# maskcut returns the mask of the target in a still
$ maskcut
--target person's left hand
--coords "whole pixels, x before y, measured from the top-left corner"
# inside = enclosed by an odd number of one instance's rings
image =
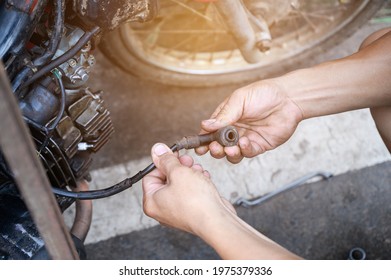
[[[143,178],[143,204],[145,213],[162,224],[186,231],[199,237],[216,250],[222,259],[293,259],[298,257],[269,239],[253,228],[237,216],[231,204],[221,198],[208,173],[199,165],[195,164],[192,158],[188,156],[177,157],[165,144],[156,144],[152,149],[152,155],[153,161],[157,168]]]

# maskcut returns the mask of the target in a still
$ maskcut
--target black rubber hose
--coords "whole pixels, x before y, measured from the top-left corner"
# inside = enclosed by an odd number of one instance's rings
[[[15,94],[22,84],[23,84],[27,81],[28,77],[29,76],[33,74],[33,72],[31,68],[26,66],[20,71],[12,81],[12,90]]]
[[[111,196],[119,193],[123,191],[132,187],[136,183],[141,180],[144,176],[148,174],[155,169],[155,165],[152,163],[144,169],[135,175],[120,182],[110,187],[104,189],[98,190],[89,191],[75,192],[57,188],[52,188],[54,194],[61,196],[73,198],[82,200],[99,199]],[[178,146],[175,144],[169,148],[174,152],[178,151]]]
[[[60,75],[62,75],[59,73],[54,73],[54,75],[56,78],[58,82],[58,84],[60,88],[61,97],[60,102],[60,107],[57,115],[55,119],[52,124],[48,127],[46,128],[50,131],[55,129],[60,121],[63,114],[64,114],[66,102],[66,94],[62,79]]]
[[[91,31],[87,31],[79,40],[74,46],[62,55],[52,61],[48,64],[44,66],[31,77],[23,86],[23,87],[27,87],[28,86],[42,77],[53,69],[67,61],[76,55],[79,51],[81,49],[85,46],[92,37],[100,31],[100,27],[94,27]]]
[[[49,62],[53,57],[57,49],[62,37],[63,33],[64,26],[64,22],[65,0],[55,0],[54,3],[54,20],[51,37],[48,46],[43,55],[34,59],[33,63],[34,67],[40,67],[45,64]],[[17,75],[12,82],[12,89],[14,93],[18,90],[20,86],[29,81],[27,77],[33,75],[33,70],[29,67],[25,66]]]
[[[35,58],[33,62],[34,66],[39,67],[49,62],[53,57],[58,48],[60,42],[63,34],[64,25],[64,21],[65,1],[63,0],[54,0],[54,21],[52,29],[52,33],[49,42],[48,47],[42,56]]]

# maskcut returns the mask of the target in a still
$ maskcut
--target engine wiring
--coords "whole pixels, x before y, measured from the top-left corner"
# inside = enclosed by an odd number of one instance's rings
[[[85,32],[85,33],[78,41],[75,45],[66,52],[49,63],[44,66],[39,70],[28,80],[24,83],[21,87],[25,88],[39,79],[55,68],[67,61],[76,55],[82,47],[86,45],[90,39],[100,31],[100,28],[96,26],[89,31]]]
[[[62,79],[60,71],[57,68],[52,71],[58,83],[60,89],[61,97],[60,106],[59,111],[55,119],[52,123],[48,128],[49,131],[51,131],[55,129],[60,121],[63,114],[64,114],[66,102],[66,94],[64,85]]]
[[[32,63],[30,61],[30,65],[27,65],[20,71],[12,82],[12,90],[16,93],[20,86],[23,86],[23,84],[29,77],[29,75],[33,75],[33,73],[36,69],[41,67],[47,64],[53,57],[60,43],[63,34],[64,28],[65,0],[57,0],[53,2],[54,8],[54,17],[52,29],[50,38],[47,49],[40,56],[36,57]],[[14,59],[14,58],[10,60],[10,65]],[[6,69],[10,66],[6,65]]]
[[[53,2],[54,8],[54,19],[50,38],[47,49],[45,51],[42,55],[34,59],[33,63],[35,67],[39,67],[44,65],[48,63],[53,57],[60,43],[64,28],[65,0],[57,0]]]
[[[110,187],[104,189],[98,190],[86,191],[76,192],[70,191],[63,189],[57,188],[53,188],[53,193],[57,195],[62,196],[73,198],[81,200],[98,199],[104,198],[112,196],[132,187],[136,183],[142,179],[145,176],[155,169],[155,166],[152,162],[151,164],[141,171],[140,171],[135,175],[120,182]],[[178,146],[175,144],[169,148],[174,152],[178,151]]]

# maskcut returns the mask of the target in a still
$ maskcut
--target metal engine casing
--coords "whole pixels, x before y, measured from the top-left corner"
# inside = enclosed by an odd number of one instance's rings
[[[121,23],[125,21],[135,21],[144,22],[150,20],[155,17],[158,11],[158,0],[81,0],[73,0],[73,9],[85,23],[101,27],[103,29],[107,29],[111,30],[117,27]]]
[[[106,107],[99,93],[91,93],[88,88],[75,91],[74,96],[67,106],[66,111],[61,119],[47,145],[38,154],[42,161],[52,185],[60,188],[71,187],[76,187],[76,183],[79,179],[88,177],[90,167],[92,160],[92,154],[97,152],[109,139],[114,132],[114,128],[110,117],[110,113]],[[45,141],[46,137],[42,131],[30,127],[38,152]],[[40,100],[32,99],[28,101],[38,104]],[[25,114],[32,114],[26,111]],[[44,107],[40,105],[36,107]]]
[[[30,126],[31,131],[42,161],[52,185],[59,188],[76,187],[76,182],[80,179],[88,177],[89,169],[92,159],[92,154],[97,152],[109,139],[114,130],[109,111],[106,107],[99,91],[94,93],[85,85],[89,77],[89,73],[94,64],[95,59],[92,53],[91,42],[88,42],[77,54],[59,66],[65,88],[66,101],[64,114],[48,140],[46,135],[40,130]],[[34,86],[19,103],[22,114],[29,119],[43,126],[48,126],[55,118],[60,106],[58,88],[51,77],[46,77]],[[63,36],[54,57],[55,59],[67,52],[83,36],[84,31],[76,27],[67,25]]]

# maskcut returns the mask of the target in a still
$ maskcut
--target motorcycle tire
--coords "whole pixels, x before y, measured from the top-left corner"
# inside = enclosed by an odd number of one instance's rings
[[[272,41],[271,50],[264,54],[265,59],[255,64],[249,64],[244,61],[234,43],[222,40],[222,44],[231,46],[230,53],[231,57],[220,63],[205,63],[205,53],[212,57],[217,53],[222,53],[226,54],[227,50],[221,50],[205,52],[198,43],[198,50],[191,50],[187,49],[192,43],[184,43],[191,35],[195,31],[188,27],[188,34],[182,34],[178,37],[179,30],[164,29],[164,24],[169,25],[169,21],[174,16],[178,17],[178,8],[171,6],[179,1],[170,0],[172,5],[162,5],[160,16],[150,23],[131,23],[125,24],[104,36],[100,45],[102,52],[115,64],[124,70],[138,77],[169,85],[189,87],[208,87],[232,84],[238,84],[276,76],[298,68],[307,67],[306,63],[319,54],[343,41],[371,18],[387,2],[382,0],[319,1],[315,0],[301,0],[301,7],[311,7],[320,6],[312,11],[296,11],[296,18],[292,15],[292,11],[278,22],[270,23],[270,28],[273,38],[277,33],[277,38]],[[196,5],[189,8],[200,12],[205,11],[200,5],[214,5],[182,0],[185,5]],[[198,36],[198,41],[209,42],[216,40],[217,34],[208,35],[204,28],[205,34]],[[184,26],[191,20],[189,15],[180,14],[182,22],[176,22],[173,28]],[[292,26],[293,18],[300,26],[288,32],[281,32],[281,28]],[[193,19],[192,24],[201,27],[199,14],[192,17],[198,18],[198,22]],[[181,59],[180,55],[186,52],[191,53],[193,61],[188,59],[188,55]],[[336,11],[329,10],[333,3],[338,6]],[[154,46],[148,46],[148,41],[152,39]],[[191,62],[181,67],[186,60]],[[235,56],[235,65],[232,61],[232,56]],[[246,0],[264,2],[259,0]],[[169,41],[176,36],[175,40]]]

